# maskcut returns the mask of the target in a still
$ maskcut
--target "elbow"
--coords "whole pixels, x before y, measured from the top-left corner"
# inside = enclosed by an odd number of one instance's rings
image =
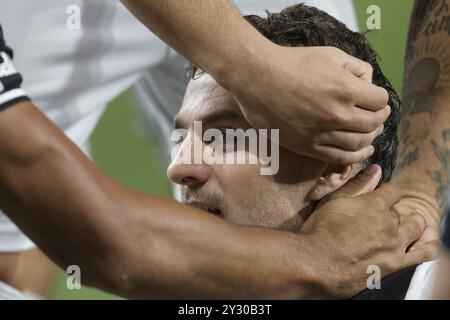
[[[112,248],[110,245],[108,248],[104,248],[103,252],[99,254],[93,259],[86,261],[81,269],[82,275],[81,280],[82,284],[91,287],[97,288],[102,290],[119,296],[128,298],[133,297],[136,290],[135,271],[131,264],[126,252],[122,251],[119,247]]]

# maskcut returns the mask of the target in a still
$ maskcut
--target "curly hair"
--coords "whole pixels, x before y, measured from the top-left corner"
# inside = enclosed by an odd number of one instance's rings
[[[343,23],[319,9],[303,4],[298,4],[286,8],[279,13],[271,13],[267,11],[267,18],[253,15],[243,17],[263,35],[277,45],[288,47],[332,46],[342,50],[348,54],[367,62],[373,67],[373,84],[386,89],[389,95],[389,104],[392,109],[391,114],[384,124],[384,132],[374,141],[375,153],[363,163],[362,170],[373,164],[379,164],[383,172],[380,184],[389,181],[395,169],[398,149],[398,140],[397,131],[400,120],[400,99],[393,87],[380,68],[378,55],[368,41],[363,33],[353,32]],[[198,68],[194,67],[191,72],[194,77]]]

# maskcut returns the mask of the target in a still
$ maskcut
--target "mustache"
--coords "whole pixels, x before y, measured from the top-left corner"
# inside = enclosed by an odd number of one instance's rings
[[[185,186],[181,187],[181,197],[183,202],[197,202],[202,203],[210,207],[215,209],[219,209],[222,213],[222,214],[226,212],[225,200],[223,196],[216,193],[208,193],[204,191],[197,190],[193,190]]]

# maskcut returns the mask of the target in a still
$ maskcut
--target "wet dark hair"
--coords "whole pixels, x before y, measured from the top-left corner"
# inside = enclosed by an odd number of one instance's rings
[[[389,94],[389,104],[392,109],[392,113],[385,123],[384,132],[374,141],[375,153],[363,163],[363,170],[374,163],[381,166],[383,173],[380,183],[389,181],[394,171],[397,157],[398,143],[397,129],[400,121],[400,99],[390,82],[382,72],[378,62],[379,57],[368,41],[363,33],[353,32],[343,23],[319,9],[303,4],[288,7],[279,13],[268,13],[266,18],[255,15],[250,15],[243,17],[262,34],[274,43],[282,46],[291,47],[331,46],[336,47],[349,54],[369,63],[373,68],[373,83],[387,90]],[[195,76],[197,68],[193,67],[191,74]]]

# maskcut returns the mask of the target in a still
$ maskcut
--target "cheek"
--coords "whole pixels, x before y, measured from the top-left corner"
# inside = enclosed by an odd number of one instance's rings
[[[211,167],[226,197],[245,197],[245,193],[242,191],[249,192],[268,178],[260,175],[260,167],[256,165],[213,165]]]
[[[260,175],[260,167],[256,165],[222,165],[213,168],[216,175],[217,181],[223,194],[227,210],[226,220],[238,225],[259,226],[259,218],[261,215],[261,211],[257,204],[263,201],[263,194],[261,194],[261,190],[268,187],[273,181],[273,177],[263,176]]]

